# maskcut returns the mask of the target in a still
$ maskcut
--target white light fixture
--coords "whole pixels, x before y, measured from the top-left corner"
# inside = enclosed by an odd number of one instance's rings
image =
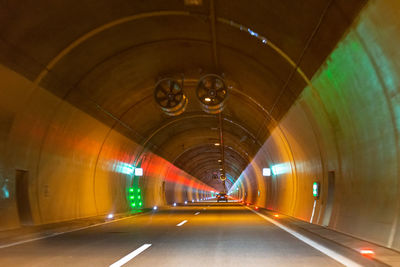
[[[143,169],[141,168],[135,168],[134,173],[135,176],[143,176]]]
[[[155,207],[154,205],[153,210],[157,210],[158,209],[156,205]]]
[[[192,203],[194,203],[194,200],[192,200]]]
[[[218,162],[222,162],[223,161],[219,159]]]
[[[216,143],[213,145],[217,146],[220,146],[220,143]]]
[[[211,100],[211,98],[207,97],[203,99],[207,102],[210,102]]]
[[[176,207],[178,205],[175,203],[173,203],[173,206]]]
[[[114,215],[112,214],[108,214],[107,218],[109,219],[113,219],[114,217]]]
[[[271,169],[269,168],[263,168],[262,173],[263,171],[263,176],[271,176]]]
[[[187,202],[187,201],[185,201],[184,203],[186,206]]]

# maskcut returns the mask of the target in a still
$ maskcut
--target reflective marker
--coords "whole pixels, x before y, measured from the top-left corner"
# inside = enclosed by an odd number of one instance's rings
[[[375,254],[373,250],[371,249],[362,249],[360,250],[360,254],[361,254],[365,256],[371,256]]]

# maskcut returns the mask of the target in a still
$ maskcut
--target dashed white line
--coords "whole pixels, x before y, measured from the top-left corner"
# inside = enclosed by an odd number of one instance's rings
[[[353,267],[361,267],[361,265],[342,255],[341,255],[334,251],[320,244],[301,234],[283,225],[275,220],[272,219],[256,211],[255,211],[248,207],[245,207],[248,209],[273,224],[285,231],[312,247],[326,255],[341,263],[346,266]]]
[[[175,226],[181,227],[179,226],[181,226],[187,222],[187,220],[185,220],[180,223]]]
[[[145,244],[140,247],[122,258],[116,262],[110,265],[110,267],[119,267],[125,264],[141,253],[152,245],[153,244]]]
[[[201,212],[197,212],[193,215],[199,215],[200,213]]]

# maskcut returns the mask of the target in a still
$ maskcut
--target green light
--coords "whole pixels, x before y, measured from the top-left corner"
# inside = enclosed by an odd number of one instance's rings
[[[128,190],[131,192],[133,192],[134,191],[132,187],[131,189]]]
[[[141,196],[138,196],[138,199],[141,199]]]
[[[131,196],[130,199],[134,199],[134,196]]]
[[[313,196],[315,197],[319,197],[319,184],[318,182],[314,182],[313,185]]]
[[[139,206],[142,206],[142,202],[141,203],[140,201]]]
[[[134,207],[136,206],[135,203],[132,203],[131,206]]]
[[[137,188],[137,192],[140,192],[141,191],[140,187],[138,190]]]

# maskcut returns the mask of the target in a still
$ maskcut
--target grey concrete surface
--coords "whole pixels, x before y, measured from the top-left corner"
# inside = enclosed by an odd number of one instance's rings
[[[79,231],[69,233],[0,250],[0,266],[108,266],[145,244],[153,245],[123,266],[342,266],[339,263],[311,247],[272,224],[264,220],[244,207],[237,203],[194,203],[154,212]],[[188,221],[180,227],[175,226],[184,220]]]

